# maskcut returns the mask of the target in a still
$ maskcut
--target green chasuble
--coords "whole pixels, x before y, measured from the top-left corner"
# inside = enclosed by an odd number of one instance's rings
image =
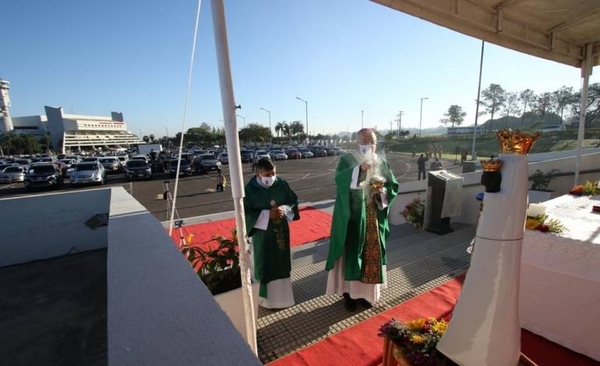
[[[268,210],[273,206],[290,205],[294,211],[294,220],[300,219],[298,208],[298,200],[296,195],[285,180],[278,177],[270,188],[263,187],[257,181],[255,176],[245,185],[245,192],[244,205],[246,225],[249,237],[252,237],[254,262],[254,270],[256,279],[260,282],[260,297],[266,297],[266,285],[271,281],[290,277],[291,267],[290,244],[290,234],[288,222],[285,218],[275,220],[270,219],[266,230],[253,228],[263,210]]]
[[[330,238],[330,246],[325,270],[332,270],[336,261],[344,254],[345,260],[344,276],[345,280],[361,280],[363,267],[363,260],[367,221],[366,203],[371,201],[367,199],[366,189],[351,189],[350,185],[354,168],[359,165],[360,154],[350,153],[341,157],[336,170],[335,179],[337,190],[331,229]],[[390,233],[388,219],[389,210],[398,192],[398,184],[391,170],[388,162],[378,156],[378,161],[373,169],[376,174],[384,178],[385,182],[384,187],[387,194],[388,206],[382,210],[376,209],[377,225],[380,245],[381,265],[386,265],[385,243]]]

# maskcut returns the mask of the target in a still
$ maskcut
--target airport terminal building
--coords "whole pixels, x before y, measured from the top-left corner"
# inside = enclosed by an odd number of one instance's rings
[[[105,151],[128,147],[133,144],[144,144],[141,138],[127,130],[122,113],[118,112],[111,112],[111,117],[69,114],[63,113],[62,107],[55,107],[45,106],[45,115],[41,115],[18,117],[10,117],[9,81],[0,80],[0,134],[7,133],[29,134],[40,138],[48,135],[53,149],[58,152],[65,153],[70,151],[95,150],[101,149]]]

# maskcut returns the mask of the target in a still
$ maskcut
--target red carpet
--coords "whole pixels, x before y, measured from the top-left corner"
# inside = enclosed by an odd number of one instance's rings
[[[299,208],[300,216],[300,220],[294,221],[290,223],[291,239],[291,247],[296,246],[324,239],[329,237],[331,225],[332,216],[329,214],[313,207],[307,206]],[[183,226],[184,237],[193,233],[191,245],[198,245],[207,242],[215,235],[231,237],[231,232],[235,227],[235,218],[228,219],[191,225]],[[173,230],[172,239],[176,244],[180,244],[180,235],[179,230]]]
[[[423,317],[431,317],[440,318],[450,315],[460,291],[464,276],[436,288],[376,316],[295,353],[281,358],[267,365],[272,366],[338,366],[342,365],[365,366],[374,366],[381,365],[383,342],[377,335],[379,327],[392,317],[398,320],[408,320]],[[530,332],[522,330],[522,352],[540,366],[598,366],[600,363],[551,342]]]

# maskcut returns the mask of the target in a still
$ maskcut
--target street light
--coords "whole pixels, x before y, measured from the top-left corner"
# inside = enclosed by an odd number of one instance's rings
[[[272,145],[272,138],[271,121],[271,111],[261,107],[260,109],[264,111],[268,112],[269,116],[269,124],[270,140],[270,145]]]
[[[244,127],[246,127],[246,122],[245,117],[238,114],[236,114],[236,116],[242,118],[244,122]]]
[[[309,139],[309,135],[308,118],[308,102],[305,100],[301,98],[296,96],[296,100],[297,99],[305,103],[306,122],[306,132],[307,140]]]
[[[164,125],[162,126],[164,127],[166,131],[166,136],[168,140],[169,136],[168,127]]]
[[[162,126],[165,128],[166,132],[167,148],[170,149],[170,143],[169,136],[168,127],[164,125]]]
[[[422,118],[423,100],[425,100],[429,98],[427,97],[424,97],[420,98],[420,113],[419,130],[419,137],[421,137],[422,123]]]
[[[364,110],[361,110],[361,129],[364,128]]]

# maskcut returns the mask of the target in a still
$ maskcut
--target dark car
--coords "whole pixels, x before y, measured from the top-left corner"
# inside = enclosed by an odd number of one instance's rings
[[[189,163],[187,159],[181,159],[181,161],[179,171],[179,175],[185,175],[190,176],[194,173],[193,172],[192,168]],[[171,177],[175,177],[177,175],[178,159],[170,160],[170,164],[169,171]]]
[[[58,188],[63,184],[63,177],[60,168],[56,164],[50,163],[37,163],[32,165],[31,165],[25,176],[24,183],[26,189],[30,190],[34,188],[43,188],[47,187]]]
[[[324,148],[320,147],[313,147],[311,150],[315,156],[316,157],[325,157],[328,155],[326,150]]]
[[[299,150],[295,149],[289,149],[285,150],[285,152],[287,155],[289,159],[300,159],[302,158],[302,154]]]
[[[251,163],[252,161],[253,155],[253,151],[249,150],[243,150],[245,151],[241,151],[241,162],[244,163]]]
[[[129,160],[125,165],[125,175],[128,180],[141,179],[152,179],[152,170],[148,164],[141,160]]]
[[[202,155],[197,155],[194,161],[196,172],[203,173],[207,173],[213,171],[217,171],[221,169],[221,163],[215,158],[213,154],[200,154]]]

